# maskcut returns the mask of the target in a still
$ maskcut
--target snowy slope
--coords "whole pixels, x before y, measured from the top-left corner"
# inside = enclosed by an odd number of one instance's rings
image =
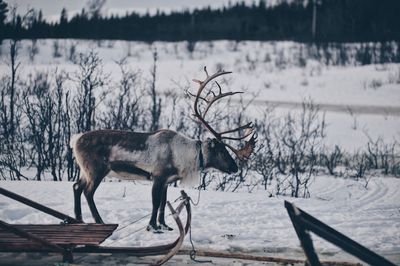
[[[270,198],[264,193],[231,193],[204,191],[201,193],[200,204],[193,209],[193,239],[197,248],[245,252],[262,255],[273,255],[297,258],[304,256],[283,204],[284,199],[294,202],[299,207],[343,233],[396,263],[400,262],[400,179],[386,178],[373,178],[366,190],[362,182],[328,177],[317,177],[311,188],[313,194],[311,199],[299,199],[275,197]],[[132,225],[130,223],[148,214],[151,210],[150,186],[146,184],[137,184],[126,182],[103,182],[96,193],[95,197],[102,219],[109,223],[119,223],[121,227],[128,226],[115,232],[104,244],[114,246],[143,246],[160,244],[169,242],[176,237],[177,232],[155,235],[144,231],[148,217]],[[1,181],[1,186],[73,216],[73,205],[72,182],[17,182]],[[0,219],[14,223],[51,223],[58,220],[0,196]],[[322,259],[337,259],[356,260],[325,241],[313,236],[315,246]],[[83,215],[87,222],[93,222],[85,200],[83,200]],[[173,201],[179,194],[179,188],[170,188],[169,200]],[[189,195],[196,201],[197,197],[197,190],[188,190]],[[176,228],[170,216],[167,221]],[[189,247],[190,243],[185,239],[184,246]]]
[[[158,57],[157,74],[157,87],[162,90],[176,86],[176,82],[190,81],[194,78],[202,78],[204,74],[202,68],[206,65],[211,73],[219,69],[229,70],[235,73],[229,78],[232,89],[243,89],[247,92],[260,93],[258,99],[273,101],[281,101],[298,102],[310,97],[318,103],[352,105],[393,106],[398,107],[400,103],[400,85],[390,80],[399,76],[400,64],[394,64],[358,66],[327,66],[314,60],[306,59],[305,67],[299,67],[297,59],[301,44],[293,42],[274,42],[244,41],[240,42],[224,41],[196,42],[192,54],[188,50],[189,43],[185,42],[155,42],[151,44],[133,41],[119,41],[107,40],[93,41],[69,39],[56,40],[48,39],[37,41],[38,53],[32,63],[28,58],[29,48],[32,44],[30,40],[23,40],[19,51],[20,71],[27,75],[40,70],[53,70],[57,67],[72,73],[78,67],[68,60],[71,46],[75,46],[75,56],[92,50],[96,52],[103,61],[105,73],[111,73],[111,79],[118,79],[119,69],[114,61],[127,57],[132,68],[142,70],[144,75],[148,75],[153,63],[153,50],[157,50]],[[0,59],[1,57],[0,73],[8,72],[8,42],[6,39],[1,47]],[[61,57],[53,57],[55,41],[58,45]]]

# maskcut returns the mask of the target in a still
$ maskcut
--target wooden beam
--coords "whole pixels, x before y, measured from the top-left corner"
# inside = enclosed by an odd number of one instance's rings
[[[370,250],[343,234],[330,227],[309,214],[298,208],[293,204],[289,202],[285,201],[285,206],[287,209],[290,216],[294,211],[297,212],[295,220],[296,219],[295,223],[300,224],[305,229],[312,232],[331,243],[337,246],[343,250],[353,255],[363,261],[371,265],[379,265],[396,266],[394,264],[383,257]],[[296,225],[294,224],[294,225],[296,229]]]
[[[288,204],[290,205],[285,206],[287,210],[292,223],[305,254],[307,258],[307,263],[313,266],[321,266],[317,253],[315,251],[311,237],[308,231],[305,230],[305,228],[299,219],[300,214],[298,210],[293,204]]]
[[[306,261],[303,259],[294,259],[278,257],[267,256],[246,254],[244,253],[237,253],[218,251],[208,250],[196,249],[196,256],[207,257],[221,258],[234,259],[248,260],[262,262],[269,262],[287,264],[304,264]],[[337,266],[360,266],[363,264],[341,261],[321,261],[322,265]],[[189,255],[192,250],[190,249],[182,249],[177,254],[184,255]]]

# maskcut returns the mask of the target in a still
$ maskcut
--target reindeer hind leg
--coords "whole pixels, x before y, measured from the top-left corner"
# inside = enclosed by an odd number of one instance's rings
[[[74,210],[76,219],[80,221],[83,221],[82,217],[81,204],[81,195],[86,184],[84,180],[81,176],[78,181],[73,185],[74,197]]]
[[[98,211],[94,201],[94,194],[100,182],[97,182],[95,181],[88,185],[84,191],[84,194],[88,203],[90,210],[94,219],[96,223],[103,224],[105,224],[104,223]]]
[[[106,165],[102,165],[101,163],[96,163],[98,164],[94,164],[95,170],[91,171],[91,177],[87,183],[84,189],[84,194],[88,203],[92,216],[95,220],[96,224],[97,223],[103,224],[104,223],[97,209],[96,205],[94,201],[94,194],[102,179],[108,174],[109,170],[108,170]]]

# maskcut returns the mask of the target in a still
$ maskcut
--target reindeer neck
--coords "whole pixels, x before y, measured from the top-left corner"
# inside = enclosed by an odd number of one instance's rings
[[[196,146],[198,150],[198,156],[199,168],[201,172],[204,170],[204,158],[202,150],[202,141],[198,140],[197,139]]]

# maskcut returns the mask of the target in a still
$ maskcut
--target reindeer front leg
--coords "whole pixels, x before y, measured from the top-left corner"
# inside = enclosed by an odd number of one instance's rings
[[[171,231],[174,229],[165,224],[165,209],[167,200],[167,196],[168,184],[166,183],[162,191],[161,203],[160,205],[159,212],[158,216],[159,228],[164,231]]]
[[[151,231],[156,233],[160,233],[159,229],[160,229],[157,224],[157,216],[161,201],[164,188],[166,185],[166,181],[159,177],[154,177],[154,179],[152,189],[152,205],[153,205],[151,218],[148,226],[147,227],[147,231]]]

